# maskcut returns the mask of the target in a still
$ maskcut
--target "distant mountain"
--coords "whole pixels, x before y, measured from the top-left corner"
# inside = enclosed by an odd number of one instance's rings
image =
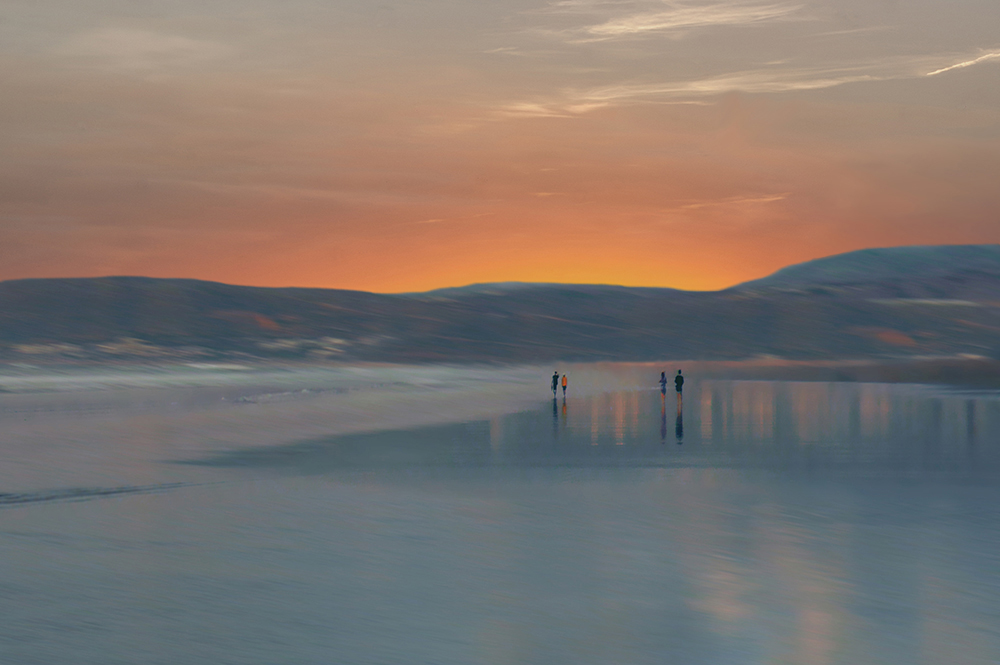
[[[499,283],[396,295],[322,289],[244,287],[195,280],[112,277],[92,279],[37,279],[0,282],[0,356],[11,362],[78,359],[139,358],[265,357],[412,362],[540,362],[554,360],[734,359],[764,354],[801,359],[883,357],[973,354],[1000,357],[1000,245],[940,247],[908,247],[852,252],[786,268],[767,278],[714,293],[598,285]]]
[[[458,299],[476,296],[499,296],[518,295],[528,291],[550,291],[569,292],[595,295],[599,294],[630,293],[682,293],[680,290],[662,287],[629,287],[614,285],[589,284],[540,283],[526,282],[499,282],[495,283],[480,283],[459,287],[451,287],[416,293],[397,294],[408,297],[425,300],[442,299],[440,298]]]
[[[743,291],[823,289],[829,287],[865,292],[870,295],[880,294],[885,297],[946,298],[988,297],[997,294],[996,285],[1000,275],[1000,245],[955,245],[951,246],[916,246],[866,249],[828,257],[786,267],[767,277],[739,285],[735,289]]]
[[[494,295],[505,294],[516,291],[544,286],[551,286],[551,284],[524,282],[499,282],[495,283],[480,283],[457,287],[442,288],[424,292],[403,293],[398,295],[419,298],[439,298],[462,297],[470,295]]]

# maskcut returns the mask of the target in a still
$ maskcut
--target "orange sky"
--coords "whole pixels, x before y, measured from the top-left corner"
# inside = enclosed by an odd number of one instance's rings
[[[536,0],[389,2],[249,1],[240,5],[82,0],[41,6],[16,3],[0,34],[0,151],[0,278],[125,274],[208,279],[240,284],[314,286],[396,292],[491,281],[585,282],[715,289],[762,276],[791,263],[874,245],[1000,243],[1000,43],[988,27],[1000,24],[1000,5],[994,2],[929,0],[918,7],[846,0],[799,3]]]

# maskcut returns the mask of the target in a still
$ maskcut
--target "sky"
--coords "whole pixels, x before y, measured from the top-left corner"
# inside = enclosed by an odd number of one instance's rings
[[[605,283],[707,290],[761,277],[789,264],[866,247],[1000,242],[1000,1],[992,0],[282,0],[3,0],[0,17],[0,279],[126,275],[193,278],[262,286],[306,286],[398,292],[494,281]]]

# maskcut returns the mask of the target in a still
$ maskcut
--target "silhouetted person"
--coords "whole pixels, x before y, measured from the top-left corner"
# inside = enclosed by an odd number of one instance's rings
[[[682,395],[684,380],[681,370],[678,370],[677,374],[674,378],[675,388],[677,396],[677,402],[678,412],[679,414],[682,407]]]
[[[565,398],[568,384],[568,380],[567,375],[563,374],[561,381],[563,397]]]
[[[557,371],[553,375],[551,381],[551,387],[554,397],[555,397],[558,389],[559,375]]]
[[[666,388],[668,381],[666,377],[665,372],[661,372],[661,376],[659,382],[662,396],[666,394]]]

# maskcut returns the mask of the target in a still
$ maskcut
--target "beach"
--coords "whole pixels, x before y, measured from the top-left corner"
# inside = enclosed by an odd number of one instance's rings
[[[465,665],[652,663],[952,663],[988,665],[1000,655],[999,555],[1000,393],[935,385],[813,381],[737,380],[700,374],[685,363],[684,399],[660,394],[652,364],[522,367],[286,366],[15,369],[0,378],[0,611],[0,653],[20,664],[90,664],[425,663]],[[570,376],[566,400],[548,390],[553,368]]]

